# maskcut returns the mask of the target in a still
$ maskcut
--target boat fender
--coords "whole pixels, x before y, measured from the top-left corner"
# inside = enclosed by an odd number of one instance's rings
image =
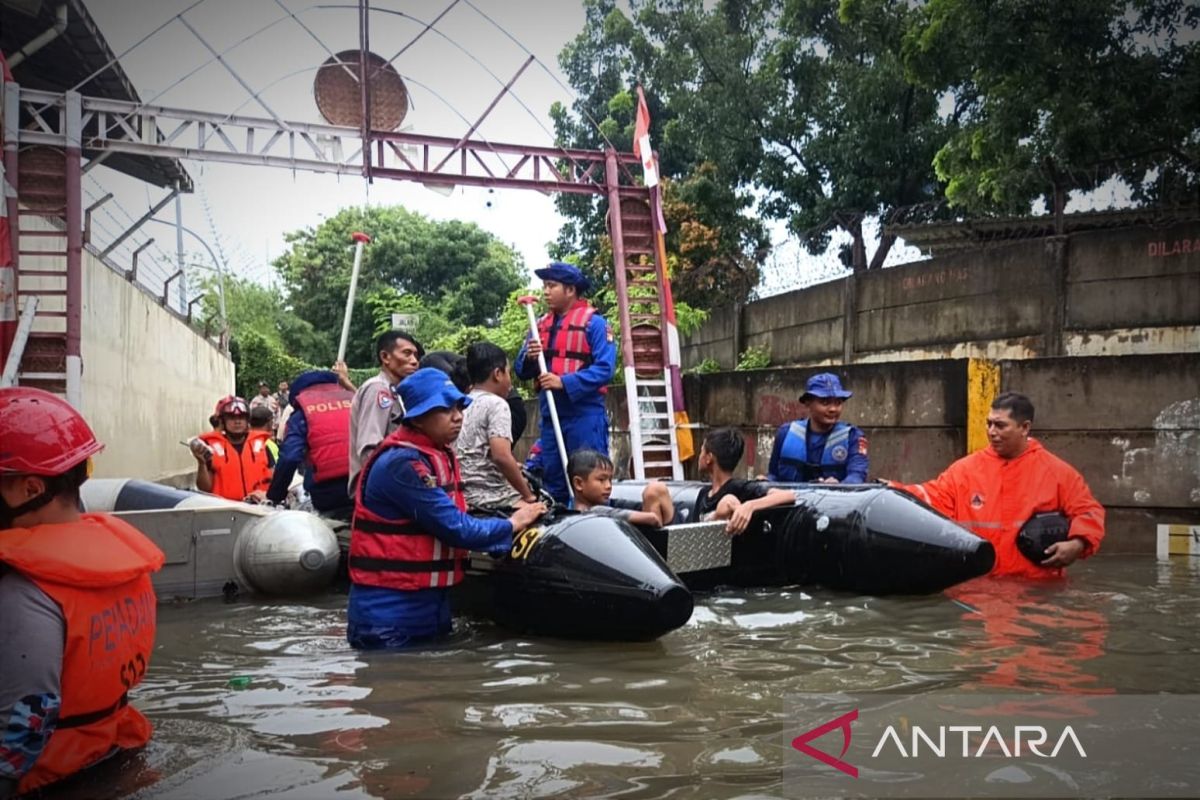
[[[1044,512],[1036,514],[1022,527],[1017,537],[1017,546],[1019,551],[1034,564],[1039,565],[1047,558],[1045,551],[1053,544],[1067,540],[1071,521],[1060,512]]]

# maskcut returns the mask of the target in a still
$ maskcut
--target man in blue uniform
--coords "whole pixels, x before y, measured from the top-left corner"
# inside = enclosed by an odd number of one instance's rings
[[[476,518],[467,515],[460,471],[453,445],[461,430],[464,407],[471,402],[441,370],[423,367],[399,383],[399,394],[406,412],[400,427],[381,442],[363,467],[355,501],[348,566],[352,584],[349,596],[347,638],[352,646],[363,649],[396,648],[417,644],[451,632],[449,588],[463,579],[463,564],[470,550],[502,555],[512,547],[512,538],[546,512],[541,502],[520,507],[510,518]]]
[[[786,423],[778,428],[769,465],[768,480],[783,482],[861,483],[866,482],[869,465],[867,439],[860,429],[840,420],[845,400],[852,396],[852,392],[844,390],[838,377],[831,373],[821,373],[808,378],[805,393],[799,400],[808,407],[808,418]]]
[[[545,488],[558,502],[565,504],[569,498],[566,479],[551,420],[547,393],[553,391],[567,455],[584,448],[608,455],[608,421],[605,404],[607,386],[614,374],[617,355],[611,329],[607,323],[583,297],[590,288],[590,282],[576,266],[554,261],[549,266],[534,272],[544,283],[544,296],[549,312],[538,323],[539,337],[528,336],[516,359],[516,372],[521,379],[537,378],[541,412],[541,435],[539,441]],[[544,353],[549,371],[539,377],[538,353]]]

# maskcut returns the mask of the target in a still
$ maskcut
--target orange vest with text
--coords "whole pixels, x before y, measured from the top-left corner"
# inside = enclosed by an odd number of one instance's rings
[[[32,581],[60,607],[66,624],[61,681],[61,706],[57,724],[35,765],[18,783],[19,794],[59,781],[108,757],[117,750],[139,748],[149,740],[152,728],[148,720],[128,703],[128,692],[144,678],[152,654],[156,625],[156,598],[148,575],[164,564],[164,554],[139,531],[117,518],[100,514],[84,514],[78,522],[11,529],[0,532],[0,561]]]
[[[271,481],[272,469],[268,461],[267,441],[271,438],[269,432],[250,430],[240,453],[233,446],[221,431],[210,431],[199,436],[213,451],[212,463],[213,481],[212,494],[239,501],[255,491],[268,489]]]

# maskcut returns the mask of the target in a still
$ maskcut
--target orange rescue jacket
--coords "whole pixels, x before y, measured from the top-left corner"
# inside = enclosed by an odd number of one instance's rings
[[[249,430],[240,454],[221,431],[209,431],[199,436],[213,451],[211,466],[213,478],[212,494],[234,500],[240,501],[253,492],[269,488],[273,469],[269,464],[267,442],[271,435],[265,431]]]
[[[893,485],[912,494],[993,544],[997,555],[992,576],[1013,575],[1032,578],[1053,578],[1062,576],[1062,569],[1037,566],[1021,554],[1016,545],[1017,533],[1038,512],[1060,512],[1070,519],[1069,538],[1082,538],[1085,544],[1082,557],[1096,553],[1104,534],[1105,510],[1095,499],[1078,471],[1045,449],[1037,440],[1030,438],[1024,453],[1012,459],[1002,458],[989,447],[958,460],[937,478],[921,484]]]
[[[128,704],[128,691],[142,681],[151,659],[156,628],[156,598],[148,574],[161,568],[165,556],[150,540],[126,522],[103,514],[86,514],[77,522],[0,531],[0,561],[29,578],[60,607],[66,624],[60,693],[62,698],[59,720],[35,766],[17,783],[19,794],[59,781],[109,756],[114,750],[140,748],[150,739],[151,725],[143,715]]]

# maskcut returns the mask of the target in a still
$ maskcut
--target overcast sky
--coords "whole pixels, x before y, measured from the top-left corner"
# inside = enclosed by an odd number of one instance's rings
[[[530,2],[462,0],[432,30],[394,63],[407,82],[412,106],[403,126],[417,133],[460,137],[525,60],[527,47],[537,58],[479,129],[477,135],[492,141],[544,145],[553,143],[548,111],[553,101],[572,102],[556,63],[559,49],[583,28],[583,7],[573,2]],[[529,191],[458,188],[448,198],[412,183],[380,180],[369,186],[358,176],[337,177],[262,167],[186,162],[197,191],[184,199],[184,224],[210,237],[205,201],[226,258],[239,272],[264,281],[273,277],[265,264],[285,251],[284,232],[311,225],[349,205],[399,203],[435,219],[472,220],[517,250],[531,269],[546,261],[546,243],[555,238],[561,221],[549,196]],[[204,0],[183,15],[276,114],[287,121],[323,122],[313,98],[313,78],[328,52],[357,48],[357,4],[350,0],[315,3],[293,0]],[[164,23],[169,23],[120,60],[145,103],[262,117],[270,116],[220,63],[203,64],[213,56],[177,18],[194,0],[89,0],[88,7],[116,54],[121,54]],[[371,50],[390,58],[449,3],[377,2],[371,21]],[[84,190],[94,199],[115,188],[121,207],[111,204],[96,219],[102,243],[163,194],[103,168],[90,172]],[[174,231],[162,225],[147,225],[145,235],[156,238],[150,252],[159,263],[174,261]],[[289,10],[321,40],[320,44],[288,15]],[[158,219],[174,220],[173,205],[158,213]],[[136,237],[118,253],[126,253],[145,238]],[[165,277],[172,262],[154,267]]]

